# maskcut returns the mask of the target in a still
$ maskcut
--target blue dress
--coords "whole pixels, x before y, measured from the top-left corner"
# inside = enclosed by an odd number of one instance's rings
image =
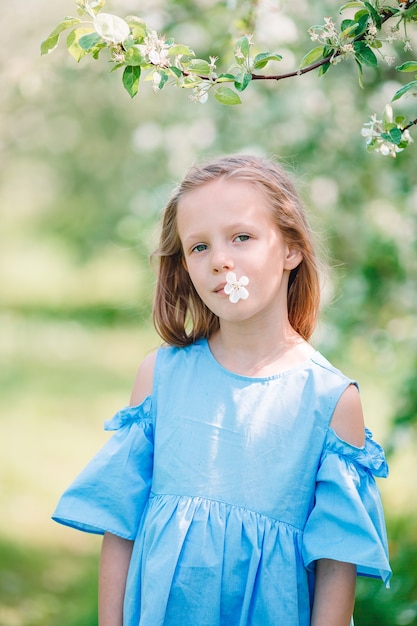
[[[293,369],[273,376],[254,378],[237,375],[223,368],[214,358],[205,339],[185,348],[162,347],[158,350],[152,394],[140,405],[121,409],[105,427],[116,432],[62,496],[52,518],[56,521],[93,534],[108,532],[134,541],[124,604],[124,626],[309,626],[316,559],[326,558],[355,563],[358,574],[381,578],[387,585],[391,574],[383,512],[374,476],[385,477],[388,471],[383,451],[367,430],[365,447],[357,448],[341,440],[329,426],[335,406],[344,390],[353,383],[318,353]]]

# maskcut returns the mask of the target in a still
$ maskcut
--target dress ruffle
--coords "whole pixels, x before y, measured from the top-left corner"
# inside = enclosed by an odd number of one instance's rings
[[[127,426],[129,426],[135,423],[144,422],[152,422],[152,401],[151,396],[147,396],[141,404],[132,406],[127,406],[118,411],[112,418],[104,422],[104,430],[109,431],[115,431]]]
[[[148,500],[153,470],[153,427],[151,398],[147,397],[142,404],[133,407],[129,406],[121,410],[110,420],[105,423],[105,430],[117,430],[113,436],[95,456],[70,486],[61,498],[52,517],[55,521],[82,531],[98,534],[109,532],[126,539],[135,539],[142,514]]]
[[[315,499],[315,505],[307,521],[304,531],[303,558],[306,566],[311,570],[316,559],[326,558],[356,564],[358,575],[381,578],[388,588],[391,571],[388,560],[387,538],[381,501],[374,477],[386,477],[389,473],[383,450],[372,438],[372,433],[366,428],[365,446],[358,448],[344,441],[330,428],[328,432],[317,475]]]

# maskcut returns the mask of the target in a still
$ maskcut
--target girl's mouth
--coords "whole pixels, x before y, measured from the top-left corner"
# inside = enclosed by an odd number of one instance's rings
[[[240,299],[245,300],[248,298],[249,294],[248,290],[246,288],[249,282],[249,278],[244,275],[238,280],[234,272],[228,272],[226,276],[226,284],[224,288],[224,291],[229,297],[230,302],[237,303]]]

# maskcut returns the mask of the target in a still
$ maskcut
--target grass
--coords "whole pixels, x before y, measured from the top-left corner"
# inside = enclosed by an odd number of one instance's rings
[[[0,623],[4,626],[75,626],[96,626],[97,622],[97,560],[96,555],[79,553],[62,548],[37,548],[23,543],[0,540]]]

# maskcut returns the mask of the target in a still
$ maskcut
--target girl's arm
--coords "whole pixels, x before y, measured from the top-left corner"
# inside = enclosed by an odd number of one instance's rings
[[[328,559],[322,559],[317,561],[316,566],[316,576],[314,600],[312,613],[311,626],[349,626],[353,612],[355,595],[356,575],[356,566],[352,564],[340,562]]]
[[[122,626],[123,620],[123,606],[127,575],[133,547],[133,541],[127,540],[106,532],[103,539],[99,573],[99,596],[98,600],[99,610],[99,626]],[[145,358],[138,370],[133,387],[130,402],[131,406],[141,404],[146,396],[152,394],[153,375],[156,353],[152,353]]]
[[[133,542],[109,533],[105,533],[103,540],[99,572],[98,619],[99,617],[99,626],[122,626],[123,620],[123,605],[127,574],[128,570],[133,546]]]
[[[327,559],[319,559],[316,564],[316,577],[311,626],[349,626],[353,612],[355,596],[356,576],[356,568],[354,564]],[[340,438],[357,447],[364,446],[365,432],[363,414],[358,390],[354,385],[350,385],[342,395],[337,405],[331,422],[331,426]]]

